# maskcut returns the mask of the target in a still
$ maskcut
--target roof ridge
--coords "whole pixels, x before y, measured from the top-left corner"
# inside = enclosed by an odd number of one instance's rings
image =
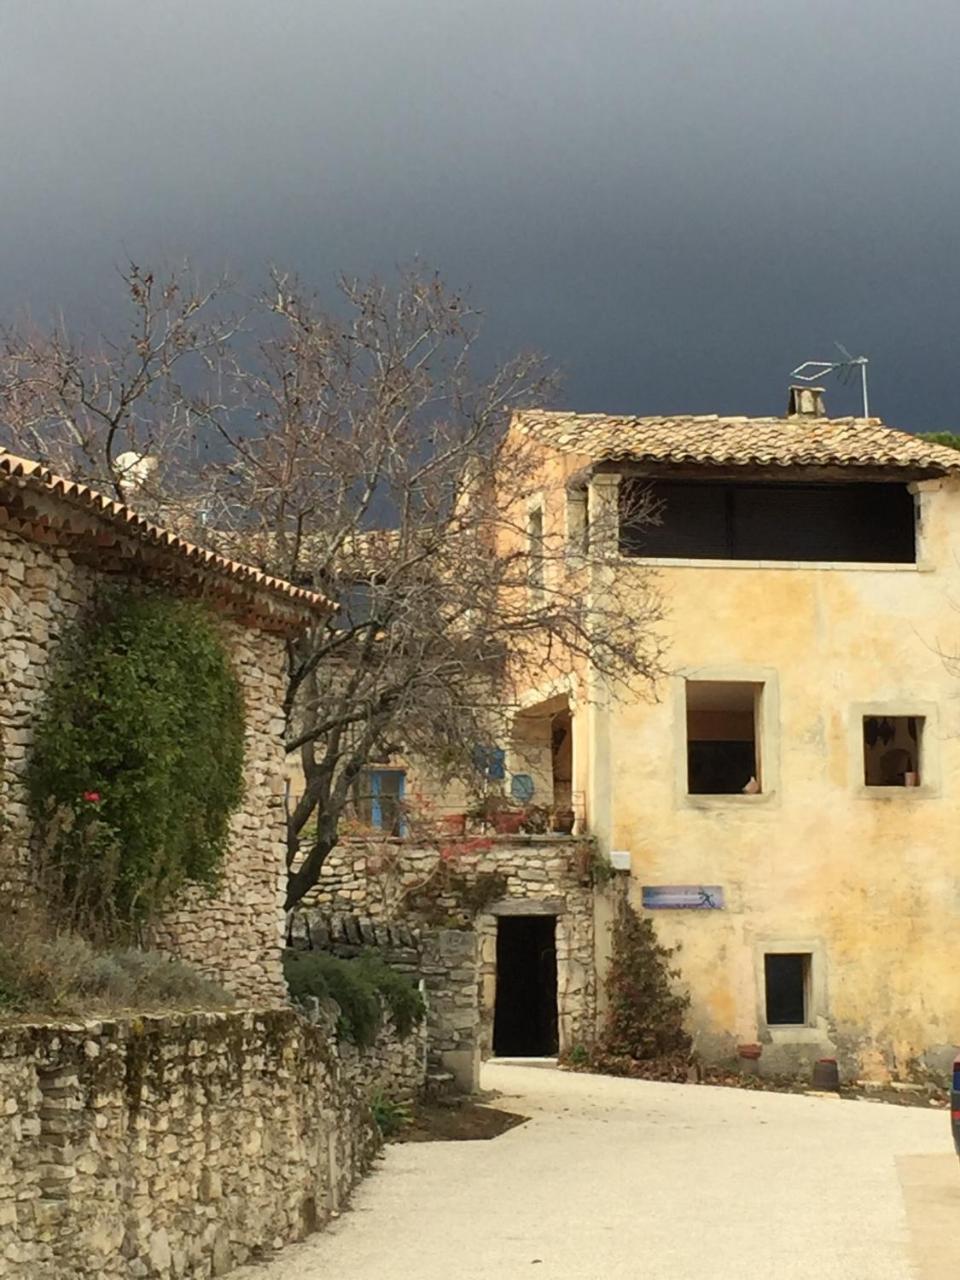
[[[794,416],[752,418],[741,415],[683,415],[643,417],[535,409],[520,411],[513,417],[517,429],[549,448],[599,459],[630,458],[657,461],[694,461],[706,465],[795,465],[884,466],[943,472],[960,471],[960,451],[926,440],[916,434],[885,424],[880,418],[847,416],[837,418]]]

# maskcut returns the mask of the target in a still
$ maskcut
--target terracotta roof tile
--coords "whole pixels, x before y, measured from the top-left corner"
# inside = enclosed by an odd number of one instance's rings
[[[37,461],[20,457],[0,448],[0,478],[7,476],[30,488],[43,491],[72,505],[88,511],[133,539],[171,552],[177,557],[213,574],[228,578],[238,583],[285,598],[289,603],[309,613],[328,610],[332,604],[324,596],[267,574],[251,566],[198,546],[167,530],[148,521],[122,502],[108,497],[86,485],[66,479],[52,472]]]
[[[721,417],[716,415],[656,417],[634,417],[531,410],[516,414],[513,425],[531,438],[560,452],[584,455],[594,461],[625,459],[711,466],[814,466],[891,467],[942,472],[960,471],[960,452],[884,425],[879,419],[790,417],[786,418]]]

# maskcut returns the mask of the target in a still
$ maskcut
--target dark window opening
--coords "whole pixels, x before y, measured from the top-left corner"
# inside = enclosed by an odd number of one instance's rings
[[[875,483],[807,484],[692,482],[679,481],[656,483],[630,479],[622,481],[620,552],[625,555],[658,558],[729,559],[795,561],[915,563],[915,502],[905,484]],[[649,488],[659,505],[659,523],[632,518],[638,491]]]
[[[494,1030],[494,1053],[499,1056],[553,1056],[558,1050],[556,916],[535,916],[502,916],[497,919],[497,958]]]
[[[864,779],[866,786],[890,787],[919,786],[921,778],[920,763],[924,718],[911,716],[864,716],[863,721]]]
[[[687,778],[689,794],[756,794],[762,790],[757,728],[762,685],[748,682],[686,681]]]
[[[764,956],[765,974],[766,1019],[767,1025],[806,1025],[808,1021],[808,1007],[811,957],[809,953],[771,953]]]

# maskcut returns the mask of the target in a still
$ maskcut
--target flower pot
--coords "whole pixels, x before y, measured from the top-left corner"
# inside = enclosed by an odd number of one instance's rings
[[[575,812],[571,809],[558,809],[553,816],[552,829],[554,833],[569,835],[572,834],[576,819]]]
[[[497,834],[516,834],[520,831],[524,817],[523,812],[504,810],[493,814],[493,825]]]
[[[466,831],[466,814],[462,813],[458,814],[450,814],[442,815],[440,819],[440,829],[444,834],[454,836],[464,836]]]

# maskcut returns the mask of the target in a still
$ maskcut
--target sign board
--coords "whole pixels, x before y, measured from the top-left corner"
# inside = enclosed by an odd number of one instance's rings
[[[642,886],[642,906],[647,909],[723,909],[725,904],[723,887],[713,885],[663,885],[663,886]]]

